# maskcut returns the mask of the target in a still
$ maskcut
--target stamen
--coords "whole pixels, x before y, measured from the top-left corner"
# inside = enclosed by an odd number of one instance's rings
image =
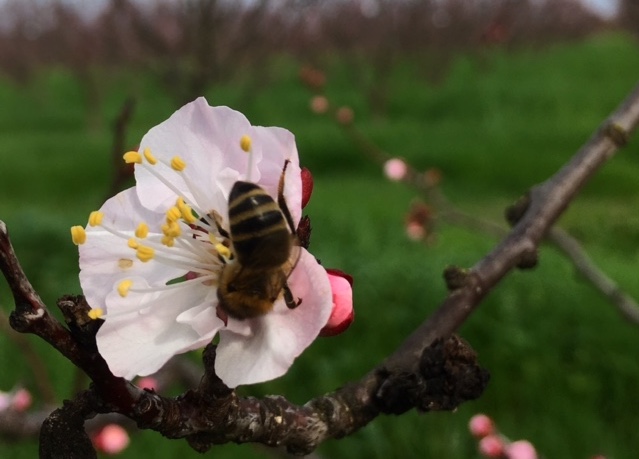
[[[89,222],[88,220],[89,225],[93,227],[101,225],[102,221],[104,217],[104,213],[103,213],[99,211],[92,211],[89,217]]]
[[[177,208],[179,209],[183,219],[190,224],[195,223],[197,220],[190,206],[186,204],[183,198],[179,196],[176,203]]]
[[[122,281],[118,284],[117,289],[118,292],[121,297],[126,297],[128,294],[129,290],[133,284],[132,280],[127,279]]]
[[[168,222],[176,222],[181,216],[182,215],[180,211],[177,206],[176,206],[169,208],[166,212],[167,223]]]
[[[240,146],[243,151],[247,152],[251,151],[252,141],[251,137],[247,135],[243,135],[240,140]]]
[[[226,260],[230,260],[231,256],[231,252],[230,249],[221,243],[217,243],[216,245],[215,243],[215,250]]]
[[[179,196],[181,195],[182,191],[177,189],[174,184],[170,181],[162,174],[158,172],[157,168],[151,167],[146,167],[147,170],[169,189]],[[214,224],[210,217],[192,202],[184,201],[212,227]],[[203,198],[197,189],[192,186],[191,182],[184,177],[186,185],[196,201],[204,199]],[[170,167],[173,167],[172,163]],[[143,164],[144,167],[146,164]]]
[[[100,318],[104,315],[104,311],[100,308],[94,308],[96,309],[91,309],[88,313],[89,318],[93,320],[99,319]]]
[[[136,255],[139,260],[143,262],[147,262],[154,258],[155,254],[155,250],[152,247],[141,245],[140,244],[136,250]]]
[[[179,288],[183,288],[193,283],[202,283],[211,280],[213,280],[218,276],[213,274],[207,274],[201,276],[169,284],[162,286],[156,286],[149,288],[131,288],[130,291],[136,293],[145,293],[162,291],[171,290]]]
[[[72,240],[75,245],[81,245],[85,243],[87,237],[85,229],[81,226],[75,226],[71,227],[71,232]]]
[[[167,247],[173,247],[175,243],[175,238],[170,236],[166,236],[166,235],[162,237],[161,242],[161,243]]]
[[[129,247],[133,249],[137,249],[139,247],[139,243],[134,238],[130,238],[127,243],[128,247]]]
[[[177,222],[173,221],[169,221],[168,223],[161,225],[161,229],[164,235],[170,237],[174,237],[172,238],[179,237],[181,234],[181,227]]]
[[[156,164],[158,160],[157,159],[151,152],[150,148],[146,147],[143,152],[145,158],[148,162],[149,164],[154,165]]]
[[[142,155],[138,154],[140,153],[136,151],[130,151],[126,153],[123,156],[124,161],[128,164],[134,163],[138,164],[142,164]]]
[[[186,164],[183,159],[178,156],[176,156],[171,159],[171,163],[170,164],[173,169],[179,172],[183,171],[186,167]]]
[[[141,222],[138,226],[135,232],[136,237],[143,239],[147,237],[149,232],[149,228],[148,225],[143,222]]]
[[[250,182],[251,180],[254,164],[254,157],[252,149],[252,138],[248,135],[243,135],[240,140],[240,146],[242,150],[248,153],[249,157],[248,169],[246,175],[246,180]]]

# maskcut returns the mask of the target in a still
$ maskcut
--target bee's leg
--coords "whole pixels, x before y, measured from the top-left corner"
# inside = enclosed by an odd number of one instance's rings
[[[278,195],[277,199],[278,205],[288,224],[292,234],[296,234],[296,229],[291,214],[289,210],[284,196],[285,174],[288,164],[291,162],[287,159],[284,164],[279,180],[278,189]]]
[[[218,212],[216,211],[211,211],[213,212],[209,214],[209,217],[212,217],[218,231],[221,236],[227,239],[230,239],[230,236],[228,232],[223,228],[221,224],[222,218]]]
[[[302,302],[302,298],[298,298],[296,302],[295,300],[290,289],[286,283],[283,288],[284,299],[286,304],[289,309],[294,309],[298,307]]]

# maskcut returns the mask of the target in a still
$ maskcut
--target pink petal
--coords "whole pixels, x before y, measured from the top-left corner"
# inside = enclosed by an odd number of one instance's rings
[[[84,295],[91,306],[104,308],[106,297],[120,280],[136,275],[145,278],[151,285],[163,285],[168,281],[183,275],[185,271],[159,264],[154,259],[144,264],[136,258],[135,251],[127,246],[127,241],[99,227],[87,227],[87,242],[79,247],[80,281]],[[164,221],[164,215],[148,211],[140,203],[134,188],[122,192],[106,201],[100,210],[105,214],[104,223],[128,235],[132,236],[139,223],[144,222],[152,228],[159,228]],[[151,233],[148,237],[159,239],[161,234]]]
[[[174,355],[205,346],[224,324],[214,316],[206,328],[201,322],[197,331],[190,323],[179,323],[178,317],[192,309],[198,309],[204,302],[209,308],[215,309],[210,298],[211,287],[196,283],[186,288],[143,294],[130,291],[126,298],[121,298],[116,291],[107,296],[107,316],[96,336],[98,348],[114,375],[132,379],[136,376],[145,376],[155,373]],[[136,287],[145,287],[143,279],[132,278]]]
[[[326,337],[338,335],[344,331],[350,326],[354,319],[354,313],[352,293],[352,277],[337,270],[328,269],[327,271],[332,292],[333,305],[331,314],[326,324],[320,332],[320,336]]]
[[[148,147],[155,156],[168,162],[175,156],[180,156],[187,164],[186,169],[180,174],[161,164],[155,165],[184,196],[205,210],[216,209],[220,214],[225,215],[227,196],[232,183],[242,178],[248,169],[248,156],[240,147],[241,136],[252,134],[252,127],[244,115],[227,107],[210,107],[205,99],[201,97],[177,110],[170,118],[153,128],[143,137],[140,147],[140,152]],[[135,173],[139,196],[143,205],[152,210],[164,211],[175,203],[176,194],[144,168],[136,164]],[[254,159],[259,162],[261,153],[257,153]],[[190,187],[183,177],[187,178]]]
[[[406,175],[408,171],[408,167],[404,161],[398,158],[391,158],[385,162],[384,167],[384,173],[389,180],[395,181],[399,181],[403,179]]]
[[[301,217],[302,199],[302,181],[298,155],[294,135],[285,129],[274,127],[265,127],[255,126],[254,130],[253,145],[254,152],[262,151],[262,160],[257,164],[260,175],[259,180],[252,180],[265,189],[273,198],[277,198],[279,181],[285,162],[290,161],[287,166],[284,193],[284,197],[294,222],[296,226]]]
[[[523,440],[512,442],[512,443],[506,446],[505,453],[509,459],[537,459],[537,453],[533,445],[529,441]]]
[[[16,390],[12,397],[11,406],[14,410],[18,412],[22,412],[26,410],[31,406],[33,399],[31,394],[27,389],[21,388]]]
[[[113,455],[122,452],[129,445],[129,436],[127,431],[122,427],[116,424],[109,424],[104,427],[94,436],[93,441],[94,444],[97,449],[107,454]]]
[[[495,426],[491,418],[483,414],[478,414],[473,416],[470,420],[469,425],[469,429],[472,435],[478,438],[482,438],[489,435],[495,433]]]
[[[312,343],[329,317],[332,307],[330,284],[326,272],[308,252],[302,250],[300,260],[289,278],[289,286],[295,298],[302,298],[302,303],[296,308],[291,310],[286,307],[283,300],[277,301],[274,311],[259,318],[245,321],[250,324],[253,334],[249,337],[236,334],[227,329],[220,330],[220,343],[218,347],[215,368],[217,375],[230,387],[257,383],[277,378],[286,372],[298,355]]]
[[[492,458],[500,458],[504,451],[504,442],[500,436],[496,435],[490,435],[481,439],[479,443],[479,450],[481,454],[485,457]]]

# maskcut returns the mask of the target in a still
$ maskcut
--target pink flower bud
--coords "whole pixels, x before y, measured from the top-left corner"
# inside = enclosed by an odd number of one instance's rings
[[[426,231],[423,225],[417,222],[408,222],[405,229],[407,234],[408,238],[414,241],[419,241],[423,239],[426,235]]]
[[[495,433],[495,427],[493,422],[491,418],[483,414],[477,414],[472,417],[469,422],[469,429],[472,435],[478,438],[482,438]]]
[[[129,445],[129,436],[127,431],[122,427],[116,424],[109,424],[104,427],[93,437],[93,441],[95,448],[107,454],[114,455],[123,451]]]
[[[310,105],[312,112],[316,114],[324,114],[328,111],[329,107],[329,101],[325,96],[317,95],[312,98]]]
[[[344,126],[349,125],[353,122],[354,118],[354,114],[353,110],[349,107],[341,107],[337,110],[336,115],[337,121]]]
[[[488,435],[480,440],[479,445],[479,451],[484,457],[491,458],[500,458],[504,451],[504,443],[501,437],[497,435]]]
[[[14,410],[18,412],[22,412],[26,410],[31,406],[32,402],[32,396],[29,391],[23,388],[14,391],[11,402],[11,406]]]
[[[385,162],[384,167],[384,173],[386,177],[393,181],[399,181],[403,179],[406,175],[408,171],[408,167],[405,162],[401,159],[397,158],[392,158]]]
[[[12,400],[12,395],[9,393],[0,391],[0,412],[5,410],[9,408],[11,406]]]
[[[149,376],[137,379],[137,386],[143,389],[152,390],[152,391],[156,391],[158,387],[158,382],[156,378]]]
[[[305,167],[301,169],[302,187],[302,208],[306,207],[311,196],[313,189],[314,181],[313,183],[313,178],[311,172]]]
[[[325,337],[338,335],[344,331],[350,326],[354,319],[354,312],[352,294],[353,277],[338,270],[331,269],[327,269],[328,276],[331,286],[333,297],[333,308],[327,323],[321,331],[319,335]]]
[[[506,446],[505,451],[506,456],[510,459],[537,459],[537,453],[533,445],[529,441],[525,440],[519,440],[512,443]]]

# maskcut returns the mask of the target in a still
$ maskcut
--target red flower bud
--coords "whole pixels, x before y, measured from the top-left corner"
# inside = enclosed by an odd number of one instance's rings
[[[334,336],[342,333],[350,326],[354,319],[354,312],[352,294],[352,290],[353,278],[349,275],[334,269],[327,269],[333,295],[333,309],[327,323],[321,331],[319,335],[323,337]]]
[[[311,172],[306,168],[301,168],[302,188],[302,208],[306,207],[306,206],[310,199],[313,189],[313,180]]]

